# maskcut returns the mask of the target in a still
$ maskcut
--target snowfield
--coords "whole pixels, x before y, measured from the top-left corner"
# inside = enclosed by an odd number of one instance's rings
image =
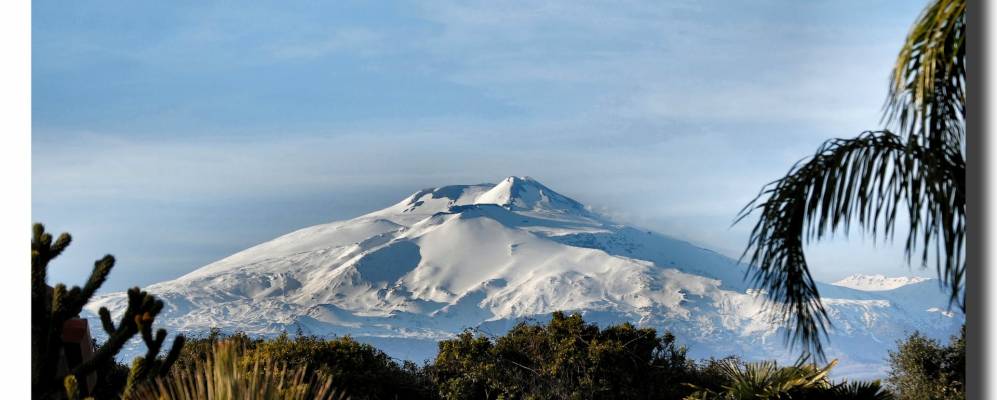
[[[527,177],[510,177],[497,184],[448,186],[420,191],[391,207],[349,220],[304,228],[229,256],[174,280],[145,287],[167,303],[156,324],[174,333],[202,334],[212,327],[267,336],[296,331],[319,335],[349,335],[378,346],[396,358],[419,361],[435,356],[436,342],[469,327],[499,335],[521,319],[543,320],[556,310],[583,312],[585,319],[603,324],[629,322],[673,332],[695,358],[736,354],[748,359],[796,359],[784,344],[781,320],[767,312],[760,298],[744,281],[745,267],[720,254],[653,232],[618,224]],[[821,294],[833,322],[827,356],[840,359],[837,377],[883,377],[887,354],[899,339],[915,330],[943,340],[957,333],[965,317],[951,308],[934,279],[853,276],[832,285],[821,285]],[[124,293],[102,295],[87,306],[87,317],[94,318],[100,306],[107,306],[116,316],[127,305]],[[136,341],[122,357],[131,358],[145,349]]]
[[[834,285],[846,287],[858,290],[869,291],[879,291],[892,290],[897,288],[930,280],[930,278],[918,277],[887,277],[881,274],[871,275],[867,275],[855,274],[833,283]]]

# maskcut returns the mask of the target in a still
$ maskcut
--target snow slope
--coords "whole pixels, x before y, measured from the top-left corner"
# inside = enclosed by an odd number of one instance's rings
[[[887,277],[881,274],[872,275],[854,274],[833,283],[834,285],[846,287],[858,290],[869,291],[879,291],[892,290],[897,288],[930,280],[930,278],[918,277],[914,276],[910,277]]]
[[[435,355],[435,342],[472,326],[498,335],[523,318],[542,320],[555,310],[584,312],[586,319],[605,324],[626,321],[674,332],[693,357],[741,355],[749,359],[793,359],[795,355],[785,348],[779,319],[767,312],[744,280],[744,267],[717,253],[656,233],[616,223],[528,177],[510,177],[497,184],[461,185],[422,190],[391,207],[349,220],[304,228],[229,256],[174,280],[146,287],[168,303],[157,323],[173,332],[202,333],[213,327],[262,335],[301,331],[321,335],[350,335],[374,344],[397,358],[421,360]],[[843,376],[879,376],[884,369],[886,352],[899,338],[916,329],[939,339],[956,333],[964,317],[947,309],[947,299],[930,280],[875,292],[822,284],[821,292],[833,322],[828,356],[841,359],[837,372]],[[127,302],[123,292],[101,296],[87,306],[92,314],[102,305],[120,314]]]

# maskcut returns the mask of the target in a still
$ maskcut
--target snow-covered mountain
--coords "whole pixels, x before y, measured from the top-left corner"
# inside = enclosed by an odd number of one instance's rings
[[[865,291],[879,291],[892,290],[904,286],[918,283],[930,280],[930,278],[919,277],[915,276],[907,277],[887,277],[881,274],[870,275],[854,274],[833,283],[835,285]]]
[[[304,228],[250,248],[172,280],[146,287],[168,304],[156,323],[174,332],[200,333],[214,327],[264,336],[300,330],[317,335],[350,335],[378,346],[397,358],[420,360],[434,356],[437,342],[471,326],[499,335],[523,317],[544,320],[553,310],[582,311],[586,319],[605,324],[626,321],[673,332],[695,358],[737,354],[749,359],[794,359],[784,345],[780,320],[764,310],[761,300],[743,280],[745,268],[726,256],[654,232],[618,224],[528,177],[510,177],[497,184],[447,186],[419,191],[391,207],[349,220]],[[833,323],[828,356],[841,359],[836,372],[841,376],[881,375],[886,356],[897,340],[916,329],[941,340],[957,332],[964,316],[947,311],[947,300],[932,279],[889,290],[870,292],[823,284],[820,291]],[[94,313],[101,305],[120,313],[126,305],[124,293],[112,293],[92,301],[87,310]]]

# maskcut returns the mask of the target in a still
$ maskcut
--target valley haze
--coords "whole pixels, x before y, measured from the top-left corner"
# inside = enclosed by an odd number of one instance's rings
[[[156,323],[174,333],[204,335],[212,328],[267,337],[295,331],[322,336],[348,335],[378,347],[397,359],[421,361],[435,356],[436,343],[470,327],[499,336],[520,320],[547,320],[553,311],[580,312],[586,320],[604,325],[625,322],[672,332],[693,358],[740,356],[749,360],[772,359],[790,363],[797,355],[785,345],[780,317],[766,311],[762,297],[744,280],[746,267],[721,254],[648,230],[621,224],[529,177],[509,177],[496,184],[453,185],[422,190],[387,208],[351,219],[304,228],[239,252],[175,279],[144,288],[167,304]],[[834,376],[864,378],[885,376],[887,351],[915,330],[942,341],[958,332],[965,319],[948,301],[935,279],[855,275],[833,284],[818,284],[832,324],[826,355],[840,360]],[[96,311],[104,305],[118,316],[128,304],[124,293],[109,293],[89,302],[85,314],[97,325]],[[142,344],[136,342],[118,357],[125,359],[138,354]]]

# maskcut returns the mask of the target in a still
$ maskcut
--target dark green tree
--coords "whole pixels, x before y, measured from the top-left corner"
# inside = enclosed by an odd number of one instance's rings
[[[346,393],[353,399],[423,399],[433,395],[432,391],[425,388],[424,383],[415,371],[397,363],[382,351],[368,344],[361,343],[348,336],[326,339],[313,336],[299,336],[292,338],[285,334],[274,339],[259,342],[252,352],[247,353],[245,362],[251,363],[257,360],[269,360],[287,363],[292,366],[305,365],[312,371],[317,371],[331,376],[336,387]]]
[[[180,352],[184,341],[183,336],[177,336],[166,358],[157,357],[166,336],[166,331],[160,328],[153,337],[152,327],[155,317],[162,309],[163,303],[138,288],[128,290],[128,305],[118,324],[114,324],[108,310],[102,307],[99,312],[103,327],[108,335],[108,340],[96,350],[92,358],[72,368],[64,374],[59,374],[57,367],[62,347],[62,330],[66,321],[78,317],[83,308],[107,278],[116,260],[109,254],[96,261],[90,277],[82,288],[77,286],[67,289],[65,285],[60,283],[51,288],[47,284],[47,271],[49,263],[64,251],[71,242],[71,235],[64,233],[53,241],[52,235],[46,232],[43,225],[35,223],[33,227],[31,292],[32,300],[31,326],[32,366],[32,392],[34,398],[57,398],[63,396],[68,388],[78,387],[77,382],[84,382],[84,377],[100,367],[109,364],[127,341],[135,335],[140,334],[149,350],[145,357],[136,359],[127,382],[134,382],[165,374]],[[68,396],[73,397],[78,394],[70,392]]]
[[[740,212],[737,222],[758,211],[759,215],[742,258],[749,260],[751,280],[767,289],[769,303],[790,322],[786,338],[792,345],[801,344],[804,351],[823,357],[821,340],[826,337],[829,321],[803,252],[805,243],[842,230],[847,232],[854,221],[874,237],[892,238],[896,231],[908,228],[905,246],[908,263],[917,255],[923,268],[933,259],[940,280],[950,294],[950,304],[956,304],[965,312],[964,296],[966,199],[965,176],[966,0],[933,0],[915,23],[900,52],[893,70],[883,119],[888,129],[867,132],[850,139],[835,139],[825,142],[813,156],[794,165],[786,176],[764,187],[761,193]],[[907,215],[909,223],[899,227],[897,219],[899,211]]]
[[[441,396],[446,399],[606,399],[625,398],[648,399],[674,399],[692,391],[681,383],[691,381],[692,363],[687,359],[684,348],[676,346],[672,334],[658,335],[653,328],[637,328],[630,324],[614,325],[601,330],[596,324],[586,323],[579,314],[567,315],[556,311],[548,324],[519,323],[503,336],[493,339],[466,331],[456,338],[440,342],[440,351],[432,368],[432,374]]]
[[[476,336],[471,330],[466,330],[452,339],[439,342],[439,350],[431,373],[441,395],[444,399],[453,400],[493,399],[498,395],[494,388],[500,385],[497,366],[493,354],[493,342],[483,336]]]
[[[887,382],[892,391],[902,400],[932,400],[965,399],[965,326],[963,326],[961,336],[953,337],[948,345],[941,345],[938,341],[926,337],[916,332],[898,344],[897,351],[890,351],[889,358],[891,368]]]

